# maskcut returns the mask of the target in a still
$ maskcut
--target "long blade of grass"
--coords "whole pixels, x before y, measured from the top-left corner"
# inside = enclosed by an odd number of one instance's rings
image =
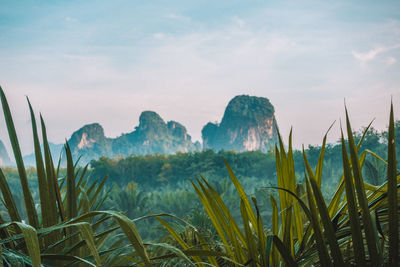
[[[145,248],[142,240],[136,226],[132,220],[125,216],[116,212],[109,211],[106,213],[113,215],[114,219],[116,219],[122,230],[125,234],[131,243],[135,250],[141,258],[146,266],[152,266],[147,252]]]
[[[28,97],[27,96],[27,100],[30,112],[32,127],[33,136],[34,150],[36,165],[36,169],[38,182],[38,186],[40,199],[40,203],[43,227],[47,227],[52,225],[50,217],[55,217],[50,214],[55,211],[51,210],[49,191],[45,169],[40,146],[37,128],[35,116],[33,109]],[[51,240],[48,240],[48,238],[45,238],[45,242],[46,248],[51,242]]]
[[[349,162],[346,146],[342,130],[341,133],[342,155],[345,186],[347,202],[352,238],[354,246],[354,255],[356,262],[358,266],[366,266],[365,258],[365,254],[360,224],[360,219],[358,213],[357,204],[354,189],[353,181],[351,173],[351,168]]]
[[[237,237],[239,238],[240,242],[245,243],[245,238],[240,229],[229,210],[226,206],[221,197],[215,189],[201,176],[202,182],[207,186],[208,190],[211,194],[213,199],[216,203],[224,216],[229,222],[229,223],[228,227],[233,229]],[[205,189],[205,187],[202,187],[203,192]]]
[[[289,135],[289,144],[287,156],[287,162],[286,166],[288,167],[288,175],[289,173],[288,180],[290,181],[287,189],[292,190],[290,191],[295,192],[296,188],[296,179],[294,163],[292,144],[292,130],[291,128]],[[295,230],[296,230],[296,234],[298,242],[301,243],[304,234],[303,231],[303,223],[301,214],[300,209],[300,205],[297,201],[293,201],[293,200],[294,199],[289,196],[290,203],[293,205],[294,219],[292,222],[292,224]],[[292,235],[292,247],[293,245],[293,239],[294,235]]]
[[[243,248],[244,245],[246,248],[247,243],[240,240],[242,235],[238,227],[235,227],[236,223],[234,219],[223,203],[219,204],[219,197],[213,196],[212,192],[209,192],[205,186],[198,180],[201,189],[204,195],[207,200],[207,202],[212,210],[217,222],[219,223],[223,230],[226,234],[227,239],[232,244],[230,244],[235,252],[235,260],[239,262],[243,262],[246,257],[245,251]]]
[[[67,199],[67,217],[70,219],[76,217],[78,213],[77,207],[76,190],[74,167],[71,151],[69,146],[67,142],[65,145],[65,149],[67,158],[67,191],[66,195]]]
[[[270,195],[270,199],[272,207],[272,231],[273,235],[278,236],[279,230],[279,220],[277,203],[272,195]],[[278,252],[277,252],[275,247],[274,246],[272,247],[271,260],[272,266],[278,266],[279,262],[279,257]]]
[[[36,231],[32,226],[18,222],[12,222],[6,224],[0,225],[1,230],[2,229],[8,227],[12,225],[17,227],[22,233],[25,240],[26,247],[29,255],[32,262],[33,267],[40,267],[41,265],[40,250],[39,243]]]
[[[50,220],[51,218],[51,225],[57,224],[60,218],[61,221],[65,221],[64,209],[61,197],[60,190],[58,183],[57,174],[55,170],[51,153],[47,136],[46,127],[42,115],[40,115],[43,142],[45,163],[46,167],[47,180],[49,192],[48,192],[50,200],[51,210],[52,210]]]
[[[286,214],[283,231],[283,242],[286,248],[288,248],[292,256],[293,254],[294,256],[293,242],[292,227],[291,228],[292,220],[292,206],[290,206],[290,207],[286,209]]]
[[[256,242],[252,231],[249,224],[249,219],[248,212],[246,209],[245,204],[243,199],[241,199],[240,204],[240,209],[243,221],[243,225],[244,227],[247,244],[248,252],[248,260],[251,261],[250,264],[252,266],[257,266],[257,258],[258,258],[256,254],[257,249],[256,246]]]
[[[344,265],[344,262],[342,254],[340,250],[338,242],[336,237],[334,228],[330,219],[328,211],[324,200],[321,192],[317,185],[315,179],[314,181],[312,176],[310,179],[311,186],[313,190],[315,198],[321,219],[324,226],[325,231],[325,235],[328,241],[330,248],[334,264],[337,266]]]
[[[327,136],[334,123],[331,124],[331,125],[324,136],[323,141],[321,148],[321,150],[316,167],[315,175],[318,186],[321,187],[322,175],[323,163],[325,151],[326,145]]]
[[[221,224],[223,221],[217,217],[209,202],[203,192],[191,181],[191,182],[205,209],[219,236],[222,242],[226,248],[228,254],[233,258],[235,258],[235,256],[232,251],[226,235]]]
[[[90,200],[90,204],[91,208],[93,208],[95,203],[96,203],[98,197],[100,193],[104,187],[105,184],[108,178],[108,176],[105,176],[104,178],[98,186],[95,193],[94,194],[91,198]]]
[[[338,210],[340,202],[340,200],[344,191],[344,179],[343,174],[338,185],[338,186],[335,192],[334,196],[331,201],[328,208],[329,212],[331,218],[335,215]],[[362,136],[360,140],[357,145],[357,152],[358,152],[367,133],[373,122],[373,120],[372,120],[369,125],[365,128]]]
[[[19,213],[16,207],[14,199],[5,176],[2,170],[0,168],[0,189],[2,193],[5,205],[7,209],[11,220],[20,222],[21,220]]]
[[[252,197],[252,200],[256,209],[257,219],[256,234],[257,232],[257,244],[258,252],[260,256],[260,264],[263,266],[267,266],[269,265],[268,260],[269,256],[269,252],[265,253],[267,248],[266,249],[267,244],[266,235],[264,231],[264,228],[260,213],[258,206],[257,201],[255,197]]]
[[[343,257],[340,250],[336,237],[334,228],[330,219],[329,213],[325,203],[325,201],[315,179],[315,177],[303,148],[303,157],[309,177],[309,181],[313,192],[318,209],[320,217],[324,227],[325,231],[325,235],[328,241],[335,266],[344,265]]]
[[[87,260],[81,258],[76,256],[71,255],[53,254],[42,254],[41,257],[42,259],[51,260],[56,262],[65,261],[70,262],[70,264],[75,264],[80,262],[81,263],[85,263],[86,265],[96,267],[96,265]]]
[[[380,258],[378,254],[377,243],[374,232],[373,228],[372,221],[369,211],[368,204],[366,197],[359,160],[357,150],[352,132],[352,131],[348,114],[346,107],[346,123],[350,154],[351,164],[352,162],[353,175],[359,204],[362,211],[362,216],[365,234],[370,258],[372,263],[372,265],[376,266],[380,265]]]
[[[12,117],[6,97],[3,90],[0,85],[0,95],[5,119],[11,144],[16,162],[20,180],[27,214],[29,223],[31,225],[35,228],[39,228],[39,222],[37,213],[31,192],[29,188],[25,167],[23,162],[22,155],[19,144],[14,124]]]
[[[306,187],[307,195],[310,211],[310,221],[312,226],[314,230],[315,239],[317,247],[320,263],[321,261],[321,266],[332,266],[330,257],[329,256],[327,247],[323,238],[322,233],[318,219],[318,217],[315,205],[315,200],[312,194],[312,190],[308,181],[308,179],[306,179]]]
[[[161,218],[157,216],[154,217],[158,220],[158,221],[162,223],[162,224],[167,230],[174,238],[184,250],[190,249],[189,248],[189,247],[186,243],[180,236],[166,221]],[[192,256],[193,260],[196,262],[201,262],[201,258],[197,256]]]
[[[250,202],[242,186],[234,174],[227,161],[224,159],[225,164],[227,168],[229,175],[241,199],[243,199],[246,210],[249,211],[249,219],[252,224],[252,225],[256,225],[257,223],[256,217],[251,207]]]
[[[172,252],[173,253],[169,254],[158,257],[151,258],[152,261],[157,260],[165,260],[169,258],[174,258],[178,257],[184,260],[185,260],[185,264],[181,265],[195,267],[196,265],[203,266],[205,265],[201,262],[201,258],[196,254],[202,254],[207,253],[207,251],[195,250],[182,250],[175,247],[169,244],[165,243],[148,243],[153,247],[160,247],[167,250]],[[192,256],[192,258],[196,258],[200,260],[193,263],[193,261],[187,256]]]
[[[297,265],[290,252],[290,248],[285,247],[284,243],[280,240],[278,236],[274,235],[273,238],[273,242],[276,248],[277,248],[281,255],[283,260],[285,261],[287,267],[296,267]]]
[[[93,235],[93,231],[89,223],[83,223],[78,225],[78,230],[79,228],[82,237],[85,241],[89,249],[95,260],[97,266],[102,266],[101,260],[98,252],[96,247]]]
[[[399,207],[398,202],[396,168],[396,157],[394,120],[393,109],[393,103],[391,103],[390,116],[389,122],[388,137],[388,165],[387,172],[388,182],[387,191],[388,195],[389,231],[389,265],[393,265],[399,262],[399,234],[398,211]]]

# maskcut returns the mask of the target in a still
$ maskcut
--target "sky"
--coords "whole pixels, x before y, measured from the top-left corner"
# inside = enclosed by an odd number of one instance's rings
[[[331,143],[338,139],[340,131],[339,120],[344,118],[344,101],[347,106],[354,129],[359,129],[375,118],[373,125],[378,130],[386,130],[391,98],[394,104],[395,117],[400,118],[400,4],[396,1],[261,1],[255,0],[181,1],[0,1],[0,84],[9,100],[23,153],[33,152],[32,133],[26,95],[37,113],[41,112],[45,120],[50,141],[61,144],[76,130],[88,123],[99,122],[104,128],[106,136],[113,137],[132,131],[138,124],[140,113],[145,110],[155,110],[165,121],[174,120],[184,124],[193,140],[201,140],[201,129],[208,122],[220,121],[227,103],[236,95],[244,94],[267,97],[275,107],[277,121],[282,134],[286,138],[292,126],[294,145],[299,148],[303,144],[319,145],[332,122],[336,121],[328,139]],[[0,114],[0,139],[10,148],[4,119]]]

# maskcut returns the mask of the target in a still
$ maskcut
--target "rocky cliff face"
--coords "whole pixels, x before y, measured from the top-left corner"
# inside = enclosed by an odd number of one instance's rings
[[[82,163],[86,163],[93,159],[96,159],[102,156],[113,157],[120,155],[125,156],[135,154],[135,155],[156,154],[154,153],[170,154],[178,152],[187,152],[194,151],[196,148],[191,140],[191,136],[187,134],[186,128],[180,123],[173,121],[165,122],[156,112],[150,111],[143,111],[139,119],[139,124],[134,131],[120,136],[116,138],[107,138],[104,134],[104,130],[101,125],[97,123],[86,125],[77,131],[73,133],[71,137],[68,141],[72,152],[75,157],[81,156]]]
[[[102,125],[95,123],[86,125],[74,132],[68,142],[75,159],[81,157],[80,164],[85,164],[102,156],[113,158],[117,156],[142,155],[159,153],[164,154],[172,154],[178,152],[189,152],[204,149],[244,151],[257,150],[267,151],[275,142],[277,138],[274,108],[267,98],[243,95],[234,97],[228,104],[220,124],[211,122],[204,126],[202,130],[203,145],[198,142],[193,143],[185,127],[178,122],[174,121],[165,122],[156,112],[150,111],[142,112],[139,119],[139,124],[132,132],[124,134],[116,138],[106,138]],[[63,145],[50,144],[54,162],[58,161],[59,154],[63,149]],[[24,157],[25,162],[30,165],[35,165],[35,158],[32,154]]]
[[[164,154],[172,154],[178,152],[185,152],[194,151],[195,147],[191,140],[191,136],[187,132],[186,128],[180,123],[173,121],[166,122],[156,113],[152,111],[144,111],[140,116],[138,125],[133,132],[122,136],[118,138],[114,141],[115,153],[124,155],[135,154],[139,155],[159,153]],[[119,144],[125,144],[125,147],[122,151]]]
[[[257,97],[245,95],[241,95],[233,98],[229,103],[225,111],[224,115],[220,124],[211,122],[202,128],[203,149],[213,149],[217,151],[222,149],[227,150],[234,150],[239,152],[257,150],[267,151],[277,140],[277,126],[274,114],[274,107],[267,98]]]
[[[8,154],[6,149],[2,141],[0,139],[0,166],[6,166],[11,165],[11,161]]]
[[[88,162],[93,159],[97,158],[102,155],[111,156],[110,153],[112,146],[112,139],[106,138],[104,134],[104,130],[102,126],[96,122],[92,124],[86,125],[81,128],[72,134],[71,138],[68,141],[72,154],[76,160],[81,155],[81,161],[84,163]]]

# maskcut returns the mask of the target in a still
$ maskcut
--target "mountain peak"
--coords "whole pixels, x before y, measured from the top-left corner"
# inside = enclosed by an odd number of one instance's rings
[[[105,139],[104,130],[102,126],[98,123],[91,123],[93,124],[89,124],[85,125],[75,132],[72,135],[69,141],[70,146],[72,147],[76,147],[80,150],[88,147],[92,147],[94,143],[97,143],[102,141]]]
[[[218,150],[224,149],[229,150],[243,151],[258,150],[267,151],[276,140],[277,135],[276,130],[276,122],[274,114],[274,107],[267,98],[244,95],[239,95],[230,100],[225,110],[224,115],[220,124],[213,123],[209,123],[202,129],[203,147]]]
[[[153,111],[143,111],[140,116],[139,118],[139,122],[140,124],[145,123],[154,123],[152,122],[159,123],[165,123],[163,119],[161,118],[159,114]]]
[[[270,102],[268,98],[260,97],[245,95],[239,95],[230,100],[226,109],[222,120],[221,125],[225,126],[229,126],[233,123],[234,124],[243,121],[254,123],[260,123],[264,118],[270,117],[274,115],[274,107]]]

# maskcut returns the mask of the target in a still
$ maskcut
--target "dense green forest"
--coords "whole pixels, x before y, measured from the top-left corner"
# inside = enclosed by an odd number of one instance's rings
[[[111,159],[104,157],[90,162],[90,172],[93,177],[100,177],[109,176],[108,182],[123,186],[131,182],[138,184],[139,188],[147,190],[164,190],[168,188],[176,188],[177,185],[185,187],[189,180],[197,178],[201,175],[212,181],[222,181],[228,176],[223,160],[225,158],[242,182],[250,180],[249,187],[253,187],[261,182],[276,183],[276,171],[275,152],[271,151],[267,153],[256,151],[243,152],[225,151],[216,152],[212,150],[200,151],[202,152],[180,153],[172,155],[165,155],[159,154],[153,155],[124,157],[117,159]],[[327,144],[325,149],[324,168],[324,183],[328,186],[332,184],[336,186],[342,172],[341,155],[341,143]],[[367,132],[360,150],[363,151],[367,150],[372,151],[382,158],[386,158],[387,144],[386,139],[387,131],[379,132],[372,127]],[[379,185],[385,178],[385,165],[373,156],[369,155],[366,160],[365,179],[373,185]],[[311,165],[315,166],[321,151],[321,146],[310,146],[305,150]],[[304,163],[301,151],[295,149],[294,156],[295,169],[300,171],[304,169]],[[364,128],[354,133],[356,141],[360,141]],[[400,137],[400,121],[396,121],[397,131],[396,135]],[[299,179],[302,180],[303,173],[297,173]],[[396,147],[400,144],[397,138]]]
[[[0,168],[0,249],[1,263],[6,266],[233,266],[311,266],[395,266],[399,261],[399,205],[398,196],[400,176],[396,165],[399,158],[400,121],[395,122],[392,105],[388,130],[380,133],[369,127],[354,133],[346,110],[346,140],[343,130],[338,144],[326,144],[326,134],[320,147],[311,146],[301,151],[293,150],[291,136],[286,147],[280,135],[274,150],[267,153],[257,152],[240,153],[223,151],[217,153],[210,150],[185,154],[136,156],[116,159],[103,158],[81,168],[74,159],[69,144],[65,143],[66,168],[62,169],[53,163],[44,122],[40,117],[42,150],[34,112],[29,102],[35,152],[36,168],[27,168],[24,164],[8,102],[0,87],[0,97],[17,168]]]
[[[191,220],[205,214],[201,207],[201,202],[196,196],[190,183],[201,176],[207,179],[223,197],[227,204],[233,208],[239,199],[230,180],[224,162],[225,158],[247,192],[258,197],[260,206],[266,219],[266,225],[270,225],[268,218],[271,216],[271,206],[268,201],[269,195],[277,193],[263,188],[277,185],[276,168],[276,160],[274,151],[266,153],[259,151],[240,152],[226,151],[215,152],[210,150],[200,152],[180,153],[172,155],[160,155],[133,156],[116,159],[102,158],[92,161],[85,173],[93,183],[98,178],[108,177],[103,193],[108,195],[107,200],[102,204],[104,209],[124,212],[131,219],[154,213],[166,213],[173,214],[179,217],[186,217]],[[343,172],[341,160],[341,144],[327,144],[325,151],[322,186],[322,191],[326,199],[331,198]],[[386,139],[387,131],[379,132],[372,127],[366,134],[360,151],[371,150],[384,160],[386,158],[387,144]],[[375,157],[368,155],[363,169],[364,179],[372,185],[379,185],[386,180],[386,165]],[[156,238],[160,233],[155,220],[144,223],[139,222],[138,226],[143,238],[150,240]],[[301,151],[295,150],[293,154],[297,180],[304,183],[304,161]],[[11,187],[15,192],[21,192],[17,170],[12,168],[3,169]],[[315,168],[321,151],[321,146],[309,146],[305,151],[312,167]],[[33,192],[37,192],[37,180],[36,169],[31,168],[27,170],[29,182]],[[20,212],[24,214],[22,193],[16,193],[14,196]],[[353,134],[357,142],[362,137],[363,129]],[[396,135],[400,137],[400,121],[396,121]],[[400,138],[396,138],[396,151],[400,151]],[[66,170],[60,168],[59,173],[60,177],[65,176]],[[34,197],[37,202],[39,195],[35,193]],[[235,217],[240,217],[240,213],[236,212]]]

